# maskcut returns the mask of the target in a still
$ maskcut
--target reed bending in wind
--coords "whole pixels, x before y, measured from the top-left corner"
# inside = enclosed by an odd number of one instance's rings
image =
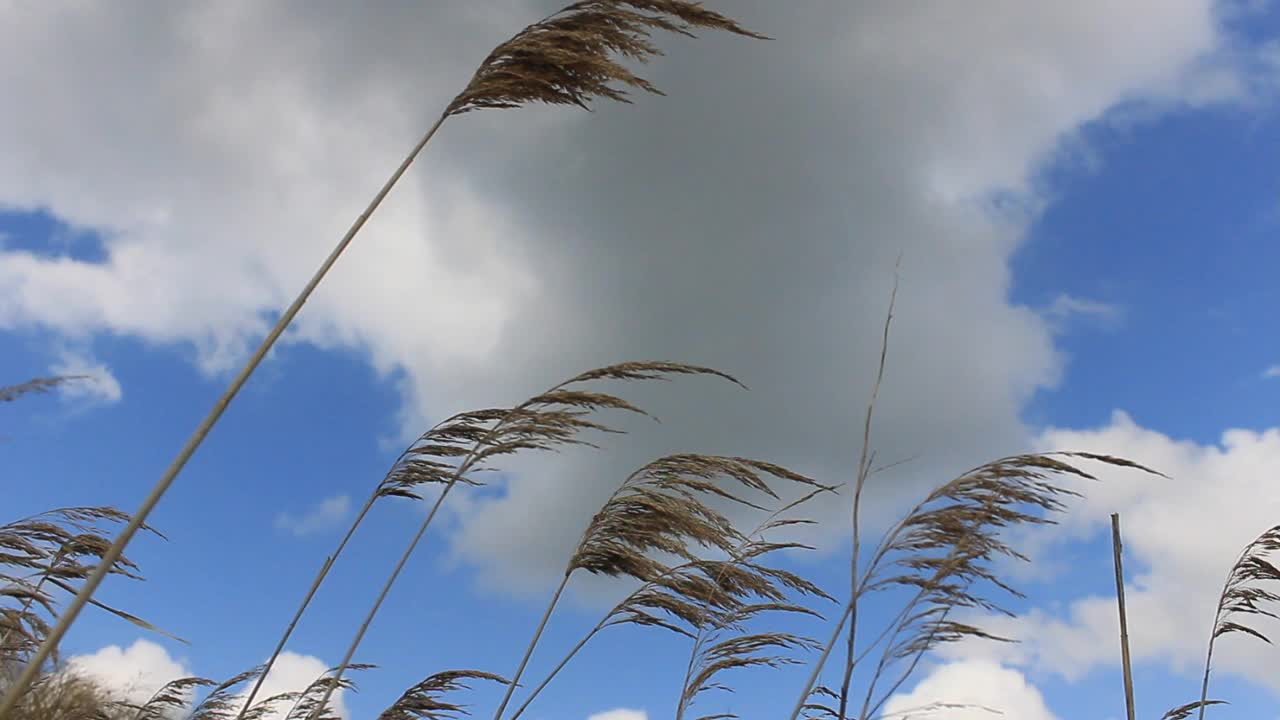
[[[621,433],[591,417],[599,411],[612,409],[648,416],[646,412],[618,396],[590,389],[590,384],[602,381],[631,381],[665,379],[680,375],[711,375],[742,386],[734,377],[710,368],[666,362],[629,362],[593,369],[580,374],[509,409],[488,409],[457,415],[429,431],[403,454],[374,492],[366,506],[381,497],[406,497],[420,500],[423,486],[440,485],[440,492],[380,590],[334,673],[340,679],[380,608],[449,493],[457,484],[480,485],[477,474],[495,468],[488,463],[493,459],[531,450],[546,451],[572,445],[594,446],[579,437],[585,432]],[[278,655],[289,632],[332,563],[332,555],[326,562],[276,651]],[[357,518],[348,532],[349,538],[361,518]]]
[[[665,614],[700,629],[712,613],[734,615],[734,621],[768,609],[802,611],[798,606],[786,602],[785,587],[810,595],[821,595],[819,588],[788,572],[751,562],[764,553],[790,546],[754,543],[706,501],[713,498],[759,510],[765,509],[745,498],[743,490],[778,499],[767,478],[797,486],[830,490],[810,478],[774,464],[749,458],[678,453],[651,461],[626,477],[590,522],[568,562],[492,720],[501,720],[544,630],[572,576],[578,571],[613,577],[629,577],[644,584],[621,603],[569,653],[570,658],[596,632],[606,626],[625,623],[663,627],[693,637],[691,633],[653,612]],[[712,562],[699,557],[697,548],[715,549],[733,559],[729,562]],[[680,707],[681,714],[697,691],[687,689],[696,684],[687,677]],[[765,646],[753,645],[732,653],[735,662],[750,663],[744,657]],[[651,556],[656,553],[684,561],[675,568]],[[522,713],[532,699],[532,694],[515,714]],[[545,687],[546,680],[534,690],[534,695]],[[711,675],[699,676],[704,686]],[[726,619],[724,626],[740,624]],[[728,489],[717,481],[726,478]],[[777,642],[792,643],[791,636]]]
[[[1027,561],[1027,557],[1007,542],[1003,532],[1010,527],[1054,524],[1053,515],[1066,510],[1065,500],[1080,495],[1061,482],[1066,476],[1094,481],[1096,477],[1071,463],[1080,459],[1164,476],[1155,471],[1122,458],[1085,452],[1057,452],[1011,456],[984,464],[935,489],[887,531],[871,553],[868,564],[857,577],[855,589],[798,698],[789,720],[797,720],[803,711],[813,718],[871,720],[914,672],[925,655],[944,644],[971,638],[1001,641],[1009,640],[953,618],[953,613],[974,610],[1010,615],[992,596],[993,589],[1021,598],[1019,591],[998,577],[991,566],[999,558]],[[856,714],[849,714],[852,689],[842,683],[839,691],[818,684],[818,679],[847,622],[857,622],[855,611],[860,597],[895,588],[909,591],[910,598],[880,632],[845,662],[853,668],[879,648],[880,652]]]
[[[692,37],[694,28],[721,30],[748,37],[764,38],[727,17],[688,0],[585,0],[576,2],[524,29],[489,53],[469,82],[422,136],[365,208],[226,388],[142,502],[22,672],[0,700],[0,718],[5,718],[48,660],[73,622],[185,465],[250,376],[360,230],[446,120],[481,108],[514,108],[536,102],[558,105],[573,105],[590,110],[589,102],[596,97],[630,103],[626,87],[662,94],[653,84],[627,70],[615,56],[643,62],[662,53],[651,41],[651,33],[660,30]]]

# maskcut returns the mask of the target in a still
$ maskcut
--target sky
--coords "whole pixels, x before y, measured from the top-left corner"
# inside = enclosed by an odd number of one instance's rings
[[[1026,594],[1012,618],[978,618],[1021,643],[960,643],[931,658],[885,707],[889,713],[939,701],[981,704],[1027,720],[1124,717],[1108,516],[1121,513],[1138,716],[1154,718],[1195,697],[1216,595],[1238,550],[1280,519],[1273,477],[1280,464],[1280,342],[1274,335],[1280,176],[1280,9],[1265,0],[1089,0],[1061,4],[746,1],[708,5],[775,39],[657,37],[665,53],[641,72],[667,94],[583,110],[541,107],[475,112],[449,121],[343,257],[150,518],[168,540],[140,536],[127,551],[149,579],[105,583],[100,597],[188,640],[186,645],[87,610],[63,643],[70,664],[137,695],[184,674],[223,679],[264,660],[312,576],[370,490],[409,441],[452,412],[518,401],[592,366],[657,358],[713,366],[743,379],[748,392],[704,378],[618,389],[663,422],[630,424],[600,450],[511,459],[488,487],[452,494],[355,657],[374,664],[340,700],[349,718],[373,718],[406,688],[436,670],[471,667],[509,675],[584,525],[630,469],[664,453],[693,451],[761,457],[836,484],[852,479],[896,265],[899,289],[871,445],[892,467],[867,487],[869,533],[934,487],[982,461],[1029,450],[1078,450],[1122,455],[1169,476],[1103,470],[1058,525],[1016,536],[1033,563],[1004,568]],[[220,3],[0,4],[0,386],[57,373],[93,377],[0,411],[8,518],[70,504],[135,508],[242,362],[391,171],[495,44],[559,6],[538,0],[455,3],[232,0]],[[690,648],[678,637],[621,627],[597,637],[528,712],[531,719],[648,720],[671,716]],[[297,687],[335,663],[425,509],[401,501],[378,504],[306,614],[267,688]],[[1212,693],[1233,702],[1209,713],[1223,719],[1274,713],[1280,690],[1270,646],[1229,637],[1218,652]],[[835,591],[848,585],[848,495],[812,508],[814,552],[784,561]],[[576,577],[530,668],[544,673],[619,593],[618,584]],[[804,668],[729,675],[737,690],[698,707],[775,718],[794,703]],[[481,717],[495,705],[492,687],[463,696]],[[891,597],[868,606],[868,621],[889,617]],[[831,626],[816,621],[799,629],[824,637]],[[973,708],[946,717],[991,718]]]

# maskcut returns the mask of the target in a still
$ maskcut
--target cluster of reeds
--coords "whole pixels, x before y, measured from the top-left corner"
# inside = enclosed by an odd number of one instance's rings
[[[852,479],[851,558],[848,593],[843,601],[771,559],[779,552],[807,547],[774,535],[808,520],[790,515],[813,498],[841,490],[761,459],[682,453],[653,460],[620,479],[613,494],[589,522],[510,677],[475,669],[440,671],[409,688],[379,716],[381,720],[457,718],[468,709],[449,695],[478,680],[506,685],[492,718],[516,720],[591,639],[612,626],[629,625],[667,630],[689,640],[687,670],[672,699],[676,720],[690,718],[719,691],[731,690],[727,674],[736,669],[812,664],[807,682],[797,690],[792,716],[871,720],[937,646],[968,638],[1006,640],[958,617],[966,611],[1004,612],[998,596],[1020,593],[994,573],[993,562],[1002,558],[1027,559],[1007,539],[1011,526],[1050,524],[1072,494],[1060,479],[1093,476],[1076,465],[1082,461],[1154,472],[1120,458],[1086,453],[1017,455],[982,465],[939,486],[886,531],[864,560],[861,501],[869,479],[876,473],[869,450],[874,403],[884,371],[893,302],[884,329],[880,366],[863,429],[861,458]],[[510,455],[592,444],[591,436],[618,432],[606,421],[608,413],[646,414],[622,397],[602,390],[602,384],[704,376],[741,383],[718,370],[671,362],[627,362],[583,372],[515,405],[460,413],[432,427],[407,448],[373,489],[337,547],[322,564],[264,664],[224,681],[193,677],[172,681],[143,703],[120,700],[57,664],[57,645],[87,603],[154,631],[148,623],[93,596],[107,574],[140,577],[123,551],[221,414],[357,233],[444,122],[478,109],[515,108],[534,102],[585,107],[598,98],[628,102],[627,88],[658,94],[660,90],[619,63],[619,58],[644,61],[660,53],[651,36],[655,30],[688,35],[699,28],[762,38],[728,18],[687,0],[582,0],[526,28],[493,50],[391,176],[238,374],[134,514],[108,508],[65,508],[0,526],[0,719],[193,720],[333,719],[333,692],[354,687],[347,673],[373,666],[353,662],[363,637],[445,500],[457,489],[483,485],[482,473]],[[264,681],[329,572],[374,505],[395,500],[432,503],[355,630],[341,662],[301,691],[258,698]],[[570,580],[581,573],[630,578],[639,587],[601,617],[537,684],[520,684]],[[1266,637],[1242,620],[1272,613],[1266,606],[1280,598],[1259,586],[1280,576],[1265,556],[1280,547],[1279,527],[1245,549],[1222,593],[1212,639],[1234,632]],[[857,610],[867,595],[893,589],[906,592],[907,600],[887,625],[867,632]],[[824,617],[820,608],[831,602],[837,611],[827,642],[769,628],[770,619],[786,616]],[[48,390],[65,379],[47,378],[0,389],[0,402]],[[1213,646],[1211,641],[1201,698],[1166,714],[1172,720],[1205,710]],[[762,518],[749,533],[738,529],[725,513],[725,506],[745,508]],[[836,683],[821,682],[832,655],[843,660]],[[865,688],[854,689],[854,671],[871,662]],[[923,713],[957,708],[942,701],[919,710]],[[698,720],[737,716],[712,710]],[[105,533],[123,525],[112,541]]]
[[[964,610],[1006,612],[992,593],[1020,594],[993,573],[991,562],[1000,557],[1026,559],[1002,534],[1013,525],[1049,524],[1072,495],[1056,477],[1094,477],[1072,463],[1081,460],[1153,472],[1121,458],[1087,453],[1016,455],[979,466],[934,489],[883,534],[859,575],[827,642],[768,628],[768,618],[784,614],[823,617],[813,602],[832,603],[835,597],[805,578],[767,561],[779,551],[808,549],[806,545],[766,536],[811,521],[791,515],[814,498],[841,490],[774,464],[742,457],[682,454],[658,458],[625,476],[583,533],[510,679],[491,672],[470,669],[439,671],[410,688],[378,717],[382,720],[449,718],[467,714],[466,706],[446,696],[477,680],[502,683],[507,691],[492,715],[516,720],[589,641],[610,626],[656,627],[686,637],[690,644],[684,681],[674,696],[674,718],[685,720],[710,692],[733,689],[723,676],[734,669],[813,663],[809,679],[798,694],[793,718],[883,718],[882,706],[911,676],[924,656],[941,644],[971,638],[1008,641],[954,617]],[[616,432],[598,416],[605,411],[646,414],[622,397],[593,388],[594,382],[663,380],[679,375],[712,376],[737,383],[733,377],[710,368],[657,362],[616,364],[582,373],[514,406],[460,413],[432,427],[407,448],[371,492],[365,507],[392,497],[422,501],[434,487],[434,504],[360,626],[343,661],[300,691],[256,698],[273,660],[222,682],[196,677],[173,680],[144,702],[130,703],[57,666],[46,667],[15,705],[13,717],[154,720],[182,717],[192,720],[336,720],[330,697],[335,690],[355,688],[346,673],[374,667],[350,662],[362,635],[447,493],[458,485],[475,486],[496,457],[590,443],[582,434]],[[0,572],[6,604],[0,610],[0,658],[8,671],[30,660],[58,613],[55,592],[73,593],[108,546],[103,531],[128,519],[112,508],[64,508],[0,526]],[[639,586],[604,615],[507,714],[524,672],[570,579],[578,572],[633,578]],[[1267,638],[1247,621],[1250,616],[1277,617],[1270,607],[1280,596],[1262,587],[1280,576],[1266,556],[1280,548],[1280,525],[1246,546],[1227,577],[1216,612],[1200,700],[1172,709],[1164,718],[1178,720],[1222,701],[1206,699],[1214,639],[1233,632]],[[869,643],[847,642],[839,686],[817,682],[844,632],[857,638],[859,600],[870,594],[894,588],[909,590],[909,599]],[[716,504],[728,503],[758,511],[764,518],[751,532],[740,532]],[[337,556],[336,551],[324,564],[277,647],[278,652]],[[870,660],[871,673],[856,702],[849,679],[855,667]],[[873,473],[866,452],[852,488],[856,497]],[[922,716],[963,706],[940,701],[916,710]],[[148,629],[157,630],[137,617],[94,601],[95,605]],[[122,558],[113,572],[140,579],[136,566]],[[360,524],[365,512],[359,513],[338,551]],[[737,717],[719,711],[699,719]]]

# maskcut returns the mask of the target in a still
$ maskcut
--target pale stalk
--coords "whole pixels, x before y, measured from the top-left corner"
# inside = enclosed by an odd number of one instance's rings
[[[509,720],[517,720],[539,694],[595,635],[605,626],[602,621],[584,636],[566,655],[557,665],[529,695],[510,717]]]
[[[376,490],[365,503],[335,550],[325,560],[300,604],[273,651],[263,667],[235,719],[242,720],[260,690],[275,662],[283,650],[310,602],[335,562],[371,508],[378,496]]]
[[[537,628],[533,638],[526,649],[516,672],[512,677],[503,698],[494,715],[494,720],[501,720],[501,716],[509,702],[531,655],[554,609],[574,570],[571,559],[562,579]],[[603,506],[606,507],[642,470],[636,470],[629,475],[610,496]],[[575,548],[574,555],[581,547],[591,530],[590,523],[583,533],[579,543]],[[539,692],[545,686],[545,682],[538,687]],[[571,652],[576,653],[581,644]],[[532,700],[531,696],[526,701],[525,705]]]
[[[509,702],[545,628],[570,578],[572,571],[565,573],[542,616],[531,640],[525,650],[517,669],[508,686],[503,698],[494,714],[494,720],[500,720]],[[577,651],[577,646],[573,652]]]
[[[20,697],[26,690],[112,567],[191,457],[239,391],[356,235],[442,124],[445,118],[443,114],[423,136],[353,224],[292,303],[281,316],[265,339],[245,364],[190,437],[108,550],[76,596],[60,616],[58,622],[0,702],[0,718],[6,718]]]
[[[480,450],[500,432],[511,417],[510,411],[473,446],[469,454],[460,462],[458,467],[446,484],[391,573],[357,632],[335,672],[335,681],[327,689],[311,718],[315,718],[325,707],[328,700],[344,673],[368,628],[393,585],[451,489],[470,471],[477,460]],[[554,392],[573,381],[567,381],[552,387],[548,392]],[[529,401],[524,401],[517,409],[523,409]],[[408,453],[407,449],[400,457]]]
[[[235,719],[242,720],[260,689],[268,673],[280,655],[313,597],[349,541],[375,503],[380,498],[381,483],[379,483],[366,501],[335,550],[324,562],[303,599],[256,680],[254,685]],[[393,470],[412,450],[412,445],[403,451],[392,465]],[[437,424],[431,431],[438,429],[441,424]]]
[[[420,525],[412,540],[402,554],[348,647],[341,661],[334,672],[334,681],[328,687],[310,718],[314,719],[325,709],[330,698],[343,676],[370,625],[388,594],[443,502],[448,492],[456,483],[456,475],[454,480],[447,484]]]
[[[1236,562],[1232,566],[1232,571],[1228,573],[1227,579],[1224,583],[1209,639],[1202,679],[1201,693],[1197,715],[1197,720],[1204,720],[1213,658],[1218,632],[1217,632],[1222,615],[1222,599],[1226,596],[1231,584],[1235,569],[1243,558],[1248,554],[1254,543],[1250,543],[1239,555]]]
[[[1122,549],[1119,512],[1111,515],[1113,538],[1113,565],[1114,563],[1122,658],[1122,667],[1127,720],[1135,720],[1136,716],[1134,691],[1132,674],[1123,578]]]
[[[806,683],[788,720],[797,720],[802,712],[810,694],[815,686],[825,664],[843,630],[845,622],[849,619],[852,605],[847,605],[837,625],[828,641],[824,645],[823,651],[815,665]]]
[[[845,718],[854,664],[859,591],[858,562],[860,550],[860,506],[862,495],[870,469],[869,453],[871,428],[875,404],[882,384],[886,361],[889,335],[898,286],[898,278],[895,266],[895,280],[884,325],[877,374],[865,415],[861,453],[854,494],[851,522],[852,528],[852,554],[850,564],[850,616],[845,667],[839,697],[838,718]]]
[[[876,714],[887,700],[892,697],[912,674],[927,651],[925,648],[921,648],[916,654],[909,666],[888,691],[887,690],[874,705],[868,708],[874,689],[876,677],[872,682],[865,699],[863,709],[859,716],[860,720],[866,720]],[[941,615],[944,619],[951,612],[949,608]],[[937,633],[931,633],[930,638],[934,637]],[[877,679],[881,671],[877,670]]]

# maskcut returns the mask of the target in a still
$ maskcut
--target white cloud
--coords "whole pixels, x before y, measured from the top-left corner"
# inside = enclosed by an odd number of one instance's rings
[[[1265,379],[1280,378],[1280,365],[1272,365],[1264,370],[1262,374],[1262,378]]]
[[[83,354],[65,350],[61,352],[59,360],[50,367],[50,372],[56,376],[82,376],[82,378],[60,385],[60,391],[63,397],[73,400],[82,400],[92,403],[111,404],[119,402],[123,396],[122,386],[107,365],[95,361]]]
[[[589,716],[587,720],[648,720],[648,716],[646,712],[642,710],[637,710],[620,708],[594,714]]]
[[[1280,466],[1280,429],[1224,431],[1218,443],[1204,445],[1174,439],[1141,426],[1118,410],[1106,426],[1090,430],[1048,430],[1039,440],[1040,449],[1070,449],[1122,456],[1169,475],[1168,481],[1131,471],[1099,470],[1100,483],[1078,483],[1086,497],[1074,505],[1058,526],[1036,530],[1035,557],[1066,557],[1059,547],[1063,542],[1109,537],[1110,513],[1121,513],[1127,579],[1126,592],[1131,650],[1135,663],[1153,663],[1178,672],[1194,672],[1202,663],[1216,601],[1228,571],[1243,546],[1280,521],[1280,498],[1275,491],[1275,468]],[[985,625],[999,634],[1020,639],[1019,645],[963,643],[946,651],[952,656],[1000,658],[1076,679],[1096,667],[1118,665],[1118,623],[1114,597],[1110,593],[1063,598],[1061,609],[1039,607],[1014,619],[992,618]],[[1215,651],[1217,673],[1231,672],[1280,690],[1274,672],[1274,648],[1251,638],[1226,636]],[[1089,562],[1105,585],[1110,581],[1110,553]]]
[[[338,495],[321,501],[300,517],[287,512],[279,513],[275,519],[275,524],[278,529],[285,530],[299,537],[334,527],[346,518],[350,510],[350,498],[346,495]]]
[[[904,717],[916,720],[995,720],[1001,717],[1019,720],[1056,720],[1056,716],[1048,708],[1040,691],[1019,671],[985,660],[976,659],[945,664],[932,670],[909,692],[896,694],[885,703],[884,717]],[[940,704],[963,704],[970,707],[939,707]]]
[[[747,395],[691,382],[629,393],[663,416],[662,428],[610,443],[612,454],[515,461],[508,493],[469,501],[459,492],[452,552],[502,589],[537,587],[550,578],[616,476],[662,452],[693,450],[757,455],[838,480],[857,459],[849,441],[867,392],[895,257],[904,252],[903,287],[875,441],[881,458],[929,454],[910,470],[927,479],[1026,444],[1020,411],[1034,391],[1055,384],[1061,367],[1050,324],[1036,311],[1009,304],[1010,260],[1032,216],[991,212],[993,193],[1039,209],[1047,197],[1037,179],[1047,163],[1075,156],[1079,128],[1120,106],[1165,109],[1238,96],[1244,87],[1210,0],[1081,1],[1051,7],[1001,0],[978,14],[957,4],[823,3],[802,14],[754,0],[732,7],[739,19],[781,39],[766,44],[738,38],[662,39],[670,54],[643,71],[669,94],[586,114],[557,108],[478,113],[451,120],[317,292],[289,340],[359,350],[380,373],[401,372],[409,434],[458,409],[517,401],[565,376],[602,363],[657,357],[712,365],[738,374],[755,389]],[[0,248],[0,328],[44,327],[74,338],[109,333],[192,348],[203,370],[224,373],[263,335],[267,318],[290,300],[406,150],[491,47],[549,8],[543,0],[432,7],[392,3],[371,12],[346,3],[179,2],[124,11],[91,4],[3,4],[0,16],[11,40],[0,46],[0,93],[26,101],[0,118],[0,205],[44,208],[76,226],[102,229],[105,258],[100,264]],[[846,515],[834,502],[824,517]]]
[[[329,666],[317,657],[284,651],[274,664],[255,699],[255,704],[263,699],[284,693],[302,691],[327,671]],[[346,718],[351,717],[343,699],[345,690],[339,689],[334,692],[330,704],[339,717]],[[285,720],[290,707],[287,702],[273,707],[275,711],[262,715],[262,720]],[[239,694],[236,703],[238,710],[247,694],[248,687],[245,691]]]
[[[138,703],[144,702],[169,681],[192,675],[181,661],[171,657],[163,647],[147,640],[139,639],[126,649],[114,645],[105,647],[92,654],[71,657],[67,664],[70,672],[95,680],[107,688],[119,693],[123,700]]]
[[[1123,314],[1119,306],[1085,298],[1080,298],[1060,293],[1044,311],[1044,315],[1057,327],[1063,327],[1074,318],[1084,318],[1106,329],[1115,329],[1121,322]]]
[[[68,660],[68,671],[97,681],[105,688],[115,691],[122,699],[136,703],[143,703],[164,685],[173,680],[196,675],[180,661],[171,657],[164,648],[147,640],[139,639],[126,649],[112,645],[89,655],[74,656]],[[255,702],[281,693],[301,691],[327,671],[329,666],[317,657],[285,651],[279,657],[264,682]],[[344,690],[337,690],[332,697],[331,704],[341,718],[350,717],[343,698]],[[289,708],[287,704],[276,706],[275,711],[264,715],[261,720],[284,720]],[[238,694],[237,706],[242,705],[248,689]]]

